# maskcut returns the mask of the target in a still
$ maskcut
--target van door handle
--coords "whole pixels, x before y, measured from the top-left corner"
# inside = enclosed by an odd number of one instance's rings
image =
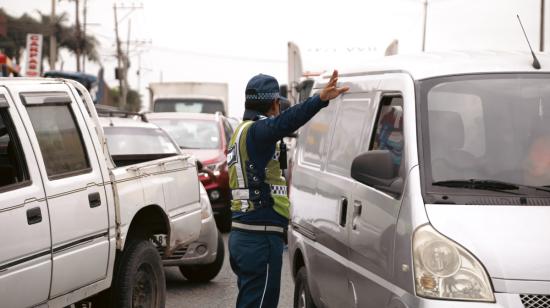
[[[27,217],[28,225],[37,224],[35,223],[40,223],[42,220],[41,210],[40,207],[36,207],[34,208],[28,209],[26,212]]]
[[[88,195],[89,204],[90,208],[94,208],[100,206],[101,204],[101,198],[99,192],[95,192]]]
[[[356,230],[357,226],[357,220],[359,216],[360,218],[362,211],[362,204],[360,201],[356,200],[354,202],[353,216],[352,221],[352,229],[355,230]]]
[[[347,219],[347,208],[348,202],[347,198],[343,197],[342,196],[340,203],[341,207],[340,208],[341,212],[340,213],[340,220],[339,222],[340,226],[345,227]]]

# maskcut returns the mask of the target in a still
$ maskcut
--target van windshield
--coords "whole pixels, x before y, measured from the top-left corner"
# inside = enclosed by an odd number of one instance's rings
[[[506,193],[514,190],[514,186],[537,188],[529,190],[538,193],[550,188],[550,74],[483,74],[428,79],[420,82],[421,108],[422,121],[421,127],[423,142],[424,178],[432,188],[453,189],[462,188],[483,189]]]
[[[223,102],[219,100],[203,99],[159,99],[155,100],[154,107],[154,112],[175,112],[198,113],[209,113],[213,114],[217,112],[224,114],[224,107]]]

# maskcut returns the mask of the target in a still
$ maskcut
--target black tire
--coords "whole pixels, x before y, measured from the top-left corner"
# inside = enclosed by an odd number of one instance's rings
[[[217,254],[215,259],[213,263],[209,264],[188,266],[179,266],[180,271],[185,278],[190,281],[193,282],[203,283],[208,282],[218,275],[222,267],[224,262],[225,252],[224,244],[222,236],[220,232],[218,232],[217,250]]]
[[[113,296],[112,301],[112,306],[118,308],[165,308],[166,288],[164,270],[162,266],[161,259],[157,250],[150,241],[143,239],[128,239],[118,265],[113,282],[112,292]]]
[[[305,267],[301,267],[298,272],[296,276],[295,282],[294,297],[294,308],[316,308],[316,306],[312,299],[309,286],[307,281],[307,272]]]

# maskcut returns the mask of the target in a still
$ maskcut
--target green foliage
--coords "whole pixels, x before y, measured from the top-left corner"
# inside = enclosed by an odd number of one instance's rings
[[[136,112],[140,111],[142,102],[141,97],[138,91],[131,89],[128,90],[127,97],[127,104],[121,108],[120,97],[120,92],[118,87],[110,89],[110,94],[113,99],[115,105],[114,106],[127,111]]]
[[[57,42],[59,48],[65,48],[75,54],[79,45],[82,54],[87,56],[90,61],[100,62],[99,54],[97,50],[99,43],[96,38],[90,35],[77,39],[76,27],[73,25],[66,26],[68,19],[66,14],[62,14],[55,17],[53,28],[50,22],[51,18],[50,15],[39,12],[40,19],[36,19],[26,13],[19,17],[14,17],[8,14],[0,7],[0,14],[6,16],[7,26],[7,37],[0,37],[0,49],[9,57],[19,59],[26,45],[26,35],[29,33],[35,33],[42,34],[44,38],[42,55],[45,59],[49,59],[49,39],[51,35],[55,35]]]

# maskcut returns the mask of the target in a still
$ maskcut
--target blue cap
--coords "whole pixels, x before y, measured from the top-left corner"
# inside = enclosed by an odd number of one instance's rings
[[[252,109],[259,104],[270,104],[276,99],[281,99],[285,100],[287,99],[279,95],[279,85],[277,81],[274,77],[268,75],[262,74],[258,74],[250,79],[246,87],[245,94],[245,114],[244,118],[252,118],[254,113],[258,113]]]
[[[260,74],[251,78],[246,87],[245,95],[246,99],[246,102],[250,102],[271,103],[275,99],[280,98],[279,91],[279,85],[277,81],[274,77],[268,75]]]

